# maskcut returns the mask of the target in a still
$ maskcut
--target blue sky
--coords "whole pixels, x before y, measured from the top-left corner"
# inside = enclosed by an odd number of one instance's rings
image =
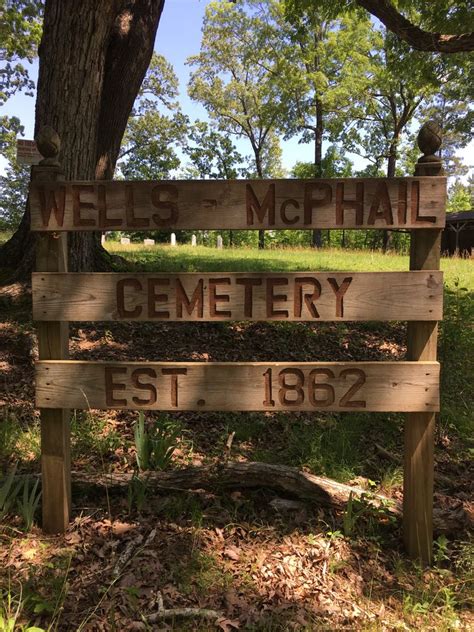
[[[208,0],[166,0],[156,39],[155,50],[164,56],[172,64],[180,82],[180,99],[183,111],[193,120],[197,118],[201,119],[207,119],[206,111],[202,106],[191,101],[187,95],[187,85],[190,69],[185,63],[188,57],[199,52],[201,35],[201,25]],[[34,98],[20,94],[10,99],[4,107],[2,113],[18,116],[25,128],[25,138],[32,138],[34,126]],[[313,150],[311,145],[300,145],[296,138],[289,141],[282,141],[283,157],[283,166],[288,170],[298,161],[312,161]],[[474,141],[460,153],[468,164],[474,163]],[[239,151],[245,155],[250,154],[250,146],[242,141],[237,143]],[[363,168],[365,161],[355,156],[351,156],[355,163],[357,168]],[[31,76],[35,79],[37,72],[37,61],[31,67]],[[0,170],[3,170],[5,163],[0,160]]]

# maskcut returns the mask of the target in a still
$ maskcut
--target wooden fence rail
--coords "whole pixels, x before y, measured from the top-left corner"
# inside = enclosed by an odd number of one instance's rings
[[[385,228],[440,229],[445,224],[446,178],[371,178],[300,180],[219,180],[149,182],[133,181],[98,181],[51,183],[35,182],[30,190],[31,228],[38,231],[152,230],[169,229],[244,229]]]
[[[38,321],[50,320],[91,321],[103,320],[148,321],[160,320],[179,321],[279,320],[300,321],[422,320],[438,321],[442,316],[443,282],[442,272],[346,272],[250,273],[187,273],[173,274],[153,273],[143,274],[121,273],[34,273],[32,280],[33,302],[33,318]]]

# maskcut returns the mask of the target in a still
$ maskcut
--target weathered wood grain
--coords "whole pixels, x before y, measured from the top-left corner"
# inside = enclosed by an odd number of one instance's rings
[[[262,363],[212,363],[184,362],[170,363],[136,362],[132,363],[118,362],[51,361],[36,363],[36,403],[42,407],[102,408],[168,410],[261,411],[298,410],[394,411],[439,411],[439,363],[382,362]]]
[[[33,299],[33,316],[35,320],[103,321],[126,320],[148,321],[161,320],[177,321],[280,320],[298,321],[421,320],[439,320],[442,316],[442,301],[443,297],[442,272],[379,272],[355,273],[327,272],[323,273],[300,272],[296,273],[212,273],[154,274],[104,273],[34,274],[32,279]]]
[[[410,557],[428,563],[432,562],[433,546],[433,498],[435,414],[431,412],[419,412],[409,413],[406,419],[404,437],[404,493],[403,498],[404,520],[404,542]],[[432,231],[422,230],[411,235],[410,250],[410,270],[438,270],[440,265],[441,230]],[[435,361],[437,357],[437,338],[438,328],[436,322],[409,322],[407,336],[407,359],[415,361]],[[443,174],[443,167],[440,159],[433,156],[440,148],[441,128],[432,122],[428,122],[419,130],[418,143],[420,148],[425,155],[418,160],[415,171],[415,176],[424,176],[434,180]]]
[[[69,410],[65,409],[61,402],[54,408],[48,407],[40,410],[41,432],[42,500],[43,529],[47,533],[63,532],[67,529],[71,510],[70,443],[70,420]],[[37,329],[39,359],[68,359],[68,323],[53,318],[38,324]],[[49,234],[40,234],[36,248],[36,267],[38,271],[67,272],[67,233],[57,236]],[[62,178],[61,168],[54,166],[34,166],[32,177],[43,182]]]
[[[407,178],[368,178],[301,180],[293,179],[281,180],[177,181],[97,181],[54,183],[33,183],[30,188],[31,228],[36,231],[146,230],[167,229],[245,229],[272,228],[276,229],[327,228],[443,228],[445,220],[446,178],[411,177]]]

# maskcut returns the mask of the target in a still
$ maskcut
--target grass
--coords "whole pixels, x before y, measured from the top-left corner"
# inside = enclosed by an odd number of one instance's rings
[[[150,247],[139,244],[122,245],[117,242],[105,242],[108,251],[138,265],[144,271],[176,272],[259,271],[303,271],[310,270],[319,271],[403,271],[409,269],[409,256],[392,253],[384,254],[378,251],[330,249],[315,250],[302,248],[287,248],[271,249],[260,251],[254,248],[232,248],[220,250],[202,246],[193,247],[184,245],[175,247],[158,245]],[[464,258],[441,258],[441,268],[445,273],[445,280],[449,287],[458,279],[461,285],[469,285],[474,290],[474,273],[472,261]]]

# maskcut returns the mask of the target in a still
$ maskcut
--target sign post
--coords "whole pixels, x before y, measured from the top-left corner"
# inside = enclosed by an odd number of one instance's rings
[[[69,410],[61,406],[40,408],[41,434],[42,498],[43,530],[47,533],[64,532],[69,525],[71,506],[70,423]],[[39,361],[50,360],[66,360],[69,355],[68,351],[69,337],[68,324],[62,317],[40,322],[37,327]],[[62,181],[64,177],[61,167],[57,161],[60,145],[59,136],[50,128],[43,128],[37,138],[38,149],[45,157],[38,165],[33,167],[32,182],[43,185]],[[67,233],[49,233],[39,233],[36,254],[36,269],[40,272],[67,272],[68,264]]]
[[[434,435],[435,425],[435,412],[416,412],[408,414],[405,425],[403,519],[405,547],[410,557],[430,563],[432,558],[433,524]],[[440,270],[441,230],[416,230],[411,233],[410,254],[410,270]],[[407,360],[435,361],[437,357],[437,340],[438,326],[437,322],[408,322],[407,341]],[[419,130],[418,143],[423,155],[416,164],[415,175],[432,177],[444,175],[441,160],[434,154],[439,150],[441,143],[440,128],[430,121]]]

